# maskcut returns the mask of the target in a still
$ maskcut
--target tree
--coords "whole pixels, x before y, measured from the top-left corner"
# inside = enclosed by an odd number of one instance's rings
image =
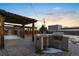
[[[39,30],[41,33],[46,33],[47,31],[47,26],[46,28],[43,24]]]

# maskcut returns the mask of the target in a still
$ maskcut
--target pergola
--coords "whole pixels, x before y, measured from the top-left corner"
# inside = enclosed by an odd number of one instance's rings
[[[23,16],[19,15],[9,12],[8,12],[4,10],[0,9],[0,48],[3,49],[4,47],[4,22],[18,24],[22,24],[23,33],[24,33],[24,29],[26,24],[31,24],[32,22],[32,28],[31,26],[32,30],[32,40],[34,40],[34,23],[38,21],[37,20]],[[23,36],[25,35],[23,34],[22,34]]]

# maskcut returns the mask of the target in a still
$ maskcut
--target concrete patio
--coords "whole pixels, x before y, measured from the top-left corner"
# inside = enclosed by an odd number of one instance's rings
[[[29,38],[25,39],[21,39],[23,38],[19,39],[13,39],[9,40],[11,39],[7,40],[5,38],[5,49],[1,50],[0,51],[0,55],[5,56],[23,56],[32,55],[36,55],[34,52],[35,50],[32,42]]]

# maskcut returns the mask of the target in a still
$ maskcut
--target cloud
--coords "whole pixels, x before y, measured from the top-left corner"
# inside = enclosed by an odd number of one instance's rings
[[[59,10],[63,10],[59,7],[56,7],[52,8],[50,11],[44,12],[41,13],[44,15],[50,16],[56,13],[59,13],[61,11]]]
[[[61,8],[59,7],[55,7],[51,9],[55,10],[61,10]]]

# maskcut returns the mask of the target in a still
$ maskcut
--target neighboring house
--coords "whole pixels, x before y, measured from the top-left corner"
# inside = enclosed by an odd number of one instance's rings
[[[63,25],[52,25],[48,26],[48,31],[51,31],[58,30],[56,31],[61,30],[62,26]]]
[[[48,32],[50,33],[54,33],[52,32],[57,31],[61,30],[62,26],[63,25],[52,25],[48,26]]]
[[[11,25],[4,25],[4,31],[5,29],[4,33],[5,31],[5,35],[20,35],[18,36],[22,35],[21,32],[22,34],[22,30],[21,26]],[[29,27],[27,27],[26,25],[25,30],[25,34],[27,35],[31,35],[32,31],[32,27],[27,26]],[[35,29],[35,34],[37,30],[37,27],[35,27],[34,31]]]
[[[15,28],[15,26],[11,25],[4,25],[4,31],[5,29],[4,33],[5,31],[5,35],[17,35],[19,31],[20,30],[21,30],[19,27]]]
[[[58,32],[64,32],[64,34],[69,35],[79,35],[79,27],[65,27],[67,28],[64,27],[63,29],[61,25],[50,25],[52,26],[48,26],[48,29],[49,33]]]
[[[68,28],[63,28],[59,31],[61,31],[68,35],[79,35],[79,27],[66,27]]]

